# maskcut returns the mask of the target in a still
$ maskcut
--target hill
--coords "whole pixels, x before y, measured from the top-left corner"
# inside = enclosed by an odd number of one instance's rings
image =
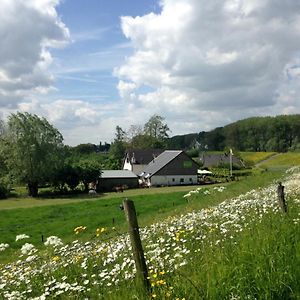
[[[300,150],[300,114],[296,114],[294,115],[281,115],[274,117],[254,117],[238,121],[225,126],[216,128],[208,132],[202,131],[197,134],[189,134],[171,137],[169,140],[169,147],[175,148],[188,149],[194,146],[196,140],[200,149],[211,150],[217,150],[222,151],[226,147],[231,147],[241,151],[269,151],[282,152]]]

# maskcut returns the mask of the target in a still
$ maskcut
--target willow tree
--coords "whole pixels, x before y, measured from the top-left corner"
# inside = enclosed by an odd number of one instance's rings
[[[38,193],[38,188],[40,184],[44,184],[51,181],[55,171],[61,163],[63,146],[63,138],[60,132],[49,123],[46,119],[27,113],[18,113],[9,115],[7,130],[4,140],[4,150],[6,163],[11,175],[16,181],[27,185],[29,196],[37,197]]]

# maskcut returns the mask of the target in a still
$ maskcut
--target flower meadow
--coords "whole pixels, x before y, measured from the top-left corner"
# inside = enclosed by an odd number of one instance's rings
[[[163,299],[294,299],[300,297],[299,283],[300,277],[300,241],[299,237],[300,201],[300,168],[294,168],[289,170],[283,182],[285,189],[289,212],[285,216],[278,208],[276,183],[225,201],[216,206],[174,217],[170,217],[165,220],[140,229],[151,286],[151,292],[147,293],[141,289],[135,279],[135,267],[128,234],[118,235],[114,238],[106,239],[106,233],[116,228],[87,228],[81,223],[74,230],[74,241],[65,245],[59,237],[53,236],[47,237],[44,248],[38,250],[34,245],[26,243],[27,233],[15,238],[19,241],[24,239],[24,244],[16,254],[17,258],[14,262],[0,265],[0,299]],[[209,193],[206,188],[198,188],[182,196],[189,201],[197,201]],[[78,237],[86,230],[95,230],[95,238],[87,242],[80,242]],[[209,191],[217,196],[224,191],[225,187],[217,187]],[[6,251],[10,245],[0,243],[0,251]]]

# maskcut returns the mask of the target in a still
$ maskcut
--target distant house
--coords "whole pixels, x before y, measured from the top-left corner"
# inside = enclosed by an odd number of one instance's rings
[[[110,191],[116,190],[116,188],[124,187],[131,188],[137,188],[139,184],[138,183],[138,176],[131,171],[127,170],[102,170],[101,176],[98,181],[97,186],[97,191],[105,192]]]
[[[151,161],[145,168],[142,174],[141,178],[144,183],[149,186],[160,186],[183,185],[189,185],[197,183],[197,171],[199,167],[184,151],[170,150],[166,150],[158,156]]]
[[[140,175],[144,170],[147,165],[155,158],[160,155],[163,151],[164,150],[158,149],[131,149],[126,152],[123,164],[123,170],[129,170],[136,174],[136,175]]]
[[[213,167],[217,167],[221,165],[229,165],[230,161],[230,157],[229,155],[224,153],[219,154],[207,154],[205,153],[200,156],[200,160],[203,164],[203,167],[208,167],[206,168]],[[233,155],[232,157],[232,161],[233,165],[242,166],[243,166],[243,162],[240,159]]]

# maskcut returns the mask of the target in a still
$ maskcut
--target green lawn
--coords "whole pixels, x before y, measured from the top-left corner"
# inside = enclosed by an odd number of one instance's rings
[[[99,194],[94,196],[90,196],[86,194],[79,194],[71,196],[57,196],[52,198],[48,196],[44,196],[43,189],[41,189],[41,196],[35,198],[29,197],[25,195],[25,188],[22,189],[21,196],[11,197],[7,199],[0,200],[0,210],[6,209],[25,208],[44,206],[55,205],[63,205],[73,203],[78,203],[84,201],[90,201],[88,202],[103,200],[108,199],[121,198],[128,198],[139,195],[145,195],[164,194],[178,192],[186,192],[193,188],[189,186],[176,186],[174,187],[162,187],[147,189],[132,189],[126,190],[122,193],[109,193]],[[20,187],[16,190],[20,191]]]
[[[144,226],[163,219],[171,215],[177,215],[189,211],[214,205],[226,199],[233,197],[249,190],[266,184],[280,176],[280,172],[266,172],[260,176],[251,176],[244,180],[228,183],[224,192],[216,194],[212,192],[211,194],[199,200],[187,202],[183,197],[186,191],[200,187],[214,191],[212,186],[177,187],[171,188],[157,188],[142,190],[143,194],[137,195],[138,190],[127,191],[123,194],[114,194],[104,195],[103,198],[95,198],[87,200],[82,199],[78,200],[71,199],[40,200],[21,199],[20,203],[28,201],[33,206],[35,201],[47,201],[47,205],[35,207],[12,209],[4,209],[0,210],[0,243],[7,243],[11,245],[10,255],[14,249],[19,249],[22,241],[16,243],[15,240],[16,235],[24,233],[31,237],[26,241],[38,246],[42,246],[42,236],[47,237],[53,235],[57,235],[66,242],[73,240],[78,237],[74,234],[73,229],[78,226],[87,226],[86,232],[80,236],[81,239],[88,240],[94,237],[96,228],[103,227],[111,228],[115,226],[117,230],[122,232],[126,230],[126,224],[123,211],[119,207],[125,197],[132,199],[135,203],[140,225]],[[62,205],[49,205],[49,203],[57,204],[60,200]],[[73,201],[73,203],[67,203],[64,201]],[[109,236],[114,234],[111,230]]]

